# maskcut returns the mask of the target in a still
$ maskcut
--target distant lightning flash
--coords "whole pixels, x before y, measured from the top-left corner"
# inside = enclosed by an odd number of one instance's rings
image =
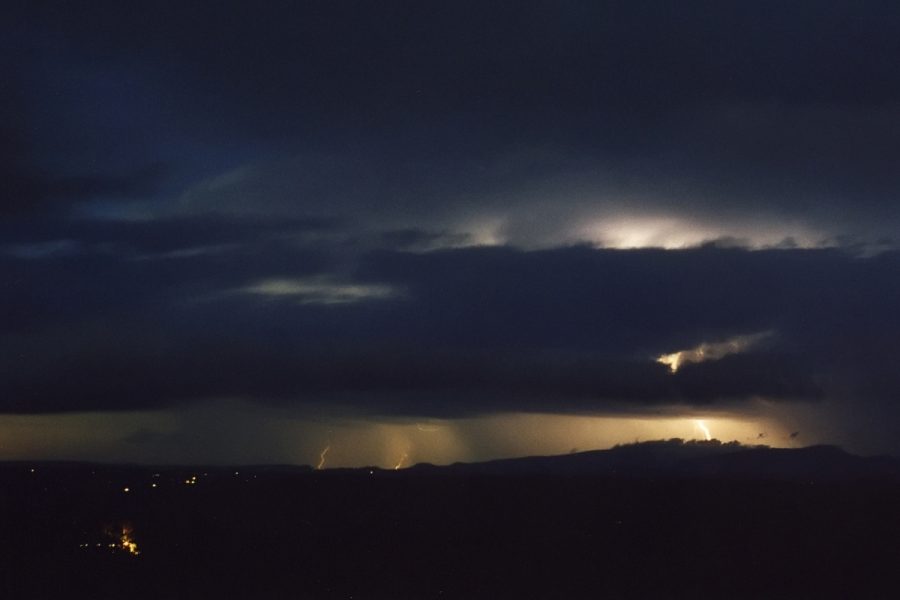
[[[764,331],[759,333],[738,336],[718,342],[704,342],[695,347],[661,355],[656,358],[656,362],[668,366],[672,374],[676,374],[683,365],[693,363],[700,363],[719,360],[727,356],[744,352],[751,349],[775,334],[771,331]]]
[[[710,441],[712,438],[710,432],[708,428],[702,420],[695,420],[695,423],[699,429],[703,432],[707,441]]]
[[[395,470],[399,470],[407,459],[408,457],[408,452],[404,452],[398,461],[393,468]]]
[[[320,460],[316,468],[318,470],[323,469],[326,462],[326,456],[330,449],[330,445],[327,445],[320,454]]]
[[[662,355],[656,359],[656,362],[667,365],[673,374],[677,372],[681,364],[682,358],[682,352],[676,352],[674,353]]]

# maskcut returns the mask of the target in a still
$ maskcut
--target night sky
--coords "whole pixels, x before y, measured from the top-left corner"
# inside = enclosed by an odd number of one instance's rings
[[[639,439],[713,437],[780,446],[834,443],[861,453],[900,453],[900,5],[892,1],[466,2],[97,2],[5,2],[0,22],[0,459],[56,458],[150,462],[263,462],[392,466],[591,449]]]

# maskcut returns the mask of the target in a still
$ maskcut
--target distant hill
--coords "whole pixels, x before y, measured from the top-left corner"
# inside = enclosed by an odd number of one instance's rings
[[[440,466],[422,463],[398,471],[388,470],[373,466],[327,469],[319,472],[307,465],[244,465],[239,467],[171,465],[164,466],[56,461],[22,461],[0,462],[0,470],[25,471],[37,466],[40,471],[75,476],[84,470],[125,480],[131,473],[160,474],[178,481],[195,473],[215,479],[241,477],[301,477],[362,476],[399,477],[463,475],[520,476],[625,477],[637,478],[690,477],[752,480],[807,481],[830,481],[883,480],[900,482],[900,458],[885,456],[864,457],[851,454],[836,446],[823,445],[791,449],[757,445],[749,446],[734,442],[684,440],[675,438],[616,446],[610,449],[589,451],[562,455],[524,457]]]
[[[623,445],[609,449],[554,456],[543,456],[496,460],[478,463],[458,463],[445,467],[418,465],[409,470],[413,472],[435,469],[454,472],[499,475],[535,475],[542,474],[622,476],[630,477],[665,476],[716,477],[721,478],[835,481],[865,479],[900,479],[900,459],[885,456],[865,457],[853,455],[835,446],[814,446],[794,449],[747,446],[735,442],[723,443],[717,440],[705,441],[684,441],[680,438]]]

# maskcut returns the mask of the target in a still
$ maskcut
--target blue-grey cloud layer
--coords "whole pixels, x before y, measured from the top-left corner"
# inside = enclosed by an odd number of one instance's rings
[[[123,252],[3,259],[6,294],[3,395],[6,410],[32,411],[155,406],[194,399],[236,396],[276,403],[337,398],[363,409],[384,412],[465,414],[514,407],[548,410],[604,410],[622,403],[705,403],[758,396],[773,399],[821,398],[838,379],[868,396],[889,396],[898,384],[893,366],[900,353],[900,327],[893,315],[900,298],[897,252],[862,259],[839,250],[747,250],[710,247],[681,251],[609,251],[581,247],[531,252],[500,248],[475,248],[415,253],[392,250],[367,251],[348,262],[342,247],[330,254],[322,243],[296,248],[259,243],[215,253],[137,260]],[[777,334],[757,348],[713,362],[689,365],[674,375],[654,360],[660,354],[767,329]],[[361,294],[332,303],[317,296],[308,302],[290,286],[285,293],[246,293],[260,281],[316,281],[318,288],[354,284]],[[396,294],[366,296],[366,289],[398,290]]]
[[[273,403],[324,401],[382,413],[459,415],[510,409],[594,411],[767,399],[857,402],[890,420],[896,412],[900,290],[896,232],[900,226],[900,78],[894,64],[899,51],[900,9],[892,2],[697,2],[456,2],[439,6],[417,2],[151,3],[135,7],[101,1],[82,7],[47,1],[4,7],[0,86],[0,409],[19,413],[161,406],[207,398],[237,397]],[[656,355],[766,331],[773,333],[751,350],[669,372]],[[601,249],[649,245],[694,247],[675,251]]]

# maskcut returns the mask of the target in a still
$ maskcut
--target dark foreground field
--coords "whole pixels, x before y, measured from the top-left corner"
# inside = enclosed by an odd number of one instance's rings
[[[873,465],[837,452],[783,451],[779,454],[743,450],[682,461],[653,459],[653,467],[606,452],[478,467],[417,468],[396,472],[368,470],[317,472],[297,468],[180,469],[53,464],[5,464],[0,469],[0,598],[154,598],[352,599],[505,598],[900,598],[900,486],[889,462]]]

